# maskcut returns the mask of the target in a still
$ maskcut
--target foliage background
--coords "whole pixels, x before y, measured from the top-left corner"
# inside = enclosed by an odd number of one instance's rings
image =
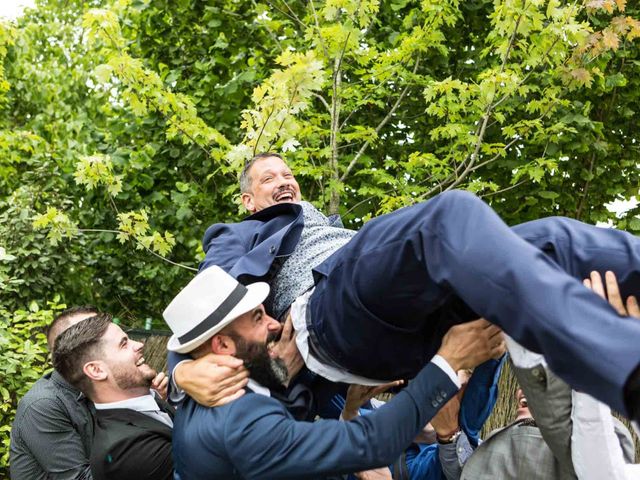
[[[448,188],[466,188],[479,194],[511,224],[549,215],[564,215],[590,222],[606,222],[635,233],[640,230],[637,207],[617,217],[604,204],[637,195],[639,186],[637,129],[640,62],[638,45],[640,8],[623,0],[562,1],[558,0],[388,0],[264,1],[254,0],[41,0],[13,24],[0,24],[0,306],[4,328],[12,330],[31,313],[42,320],[51,314],[47,303],[94,304],[134,326],[141,326],[148,317],[161,329],[160,313],[203,258],[199,240],[208,224],[242,219],[236,184],[237,170],[253,151],[282,150],[296,170],[305,197],[329,213],[341,212],[347,226],[355,229],[371,217],[430,197]],[[3,370],[2,385],[13,385],[10,404],[1,426],[4,435],[17,397],[37,375],[22,378]],[[42,347],[42,338],[20,328],[10,342],[29,339]],[[27,360],[45,369],[46,361],[34,357]]]

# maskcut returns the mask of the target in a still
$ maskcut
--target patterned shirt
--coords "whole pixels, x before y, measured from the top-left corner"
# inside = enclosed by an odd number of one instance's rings
[[[357,232],[339,227],[333,226],[331,220],[324,215],[308,202],[302,201],[301,205],[304,219],[304,227],[299,241],[293,253],[287,258],[272,282],[270,295],[265,303],[276,318],[280,318],[298,296],[302,295],[314,285],[312,270],[349,241]]]

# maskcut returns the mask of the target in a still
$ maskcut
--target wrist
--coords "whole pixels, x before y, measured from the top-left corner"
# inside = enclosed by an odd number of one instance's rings
[[[346,420],[350,420],[359,416],[359,410],[358,408],[354,409],[345,407],[342,412],[341,415],[342,419]]]
[[[444,359],[450,366],[454,372],[458,372],[461,368],[460,363],[454,356],[449,354],[446,352],[437,351],[437,355],[438,355]]]
[[[459,426],[452,430],[444,433],[436,432],[436,437],[439,444],[447,444],[454,443],[457,438],[461,433],[460,427]]]
[[[178,364],[175,368],[172,374],[172,380],[174,384],[177,388],[182,389],[182,384],[180,372],[183,365],[184,364]]]

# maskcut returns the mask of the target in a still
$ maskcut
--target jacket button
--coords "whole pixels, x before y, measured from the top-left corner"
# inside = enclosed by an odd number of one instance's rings
[[[273,246],[270,246],[269,251],[270,254],[275,254],[276,250],[276,249],[275,245],[271,245]]]

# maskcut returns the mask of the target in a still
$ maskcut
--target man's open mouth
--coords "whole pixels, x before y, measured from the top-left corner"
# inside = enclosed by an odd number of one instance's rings
[[[274,196],[274,200],[277,202],[284,201],[293,201],[294,199],[294,194],[291,190],[287,190],[278,193]]]
[[[144,364],[145,364],[145,359],[146,358],[142,357],[136,362],[136,366],[138,366],[138,367]]]
[[[282,334],[282,329],[278,332],[273,332],[269,334],[266,340],[266,347],[270,357],[272,358],[279,357],[273,350],[276,346],[281,338]]]

